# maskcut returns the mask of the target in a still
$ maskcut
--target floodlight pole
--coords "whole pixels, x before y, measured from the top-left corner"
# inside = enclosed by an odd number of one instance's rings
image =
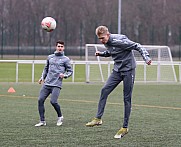
[[[121,0],[118,0],[118,34],[121,34]]]

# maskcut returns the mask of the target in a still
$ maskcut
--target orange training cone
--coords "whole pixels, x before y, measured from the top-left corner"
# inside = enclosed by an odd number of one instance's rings
[[[11,87],[8,89],[8,93],[15,93],[16,92],[13,87]]]

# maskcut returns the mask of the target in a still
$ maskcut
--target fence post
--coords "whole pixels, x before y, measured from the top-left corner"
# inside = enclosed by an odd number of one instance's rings
[[[155,37],[155,31],[154,33],[155,29],[154,31],[154,26],[151,27],[150,36],[150,40],[151,44],[154,44],[154,39],[155,41],[154,35]]]
[[[147,80],[147,66],[145,62],[144,64],[144,80],[145,84]]]
[[[180,62],[181,52],[181,25],[179,28],[179,60]]]
[[[75,82],[75,62],[71,63],[73,64],[73,73],[72,78],[72,82]]]
[[[34,29],[32,30],[34,30],[33,34],[34,32],[33,37],[33,41],[34,51],[33,55],[34,53],[34,58],[35,60],[36,50],[36,44],[35,46],[36,42],[36,25],[34,21]]]
[[[181,84],[181,63],[179,61],[179,81]]]
[[[19,70],[18,64],[18,60],[16,63],[16,83],[18,83],[18,68]]]
[[[17,28],[18,34],[18,58],[19,60],[19,56],[20,44],[20,23],[18,19],[18,30]]]
[[[159,47],[158,52],[158,57],[157,70],[157,82],[160,82],[160,60],[161,55],[160,51],[161,52]]]
[[[35,70],[35,64],[33,59],[32,64],[32,83],[34,83],[35,77],[34,76],[35,72],[34,68]]]
[[[79,33],[80,37],[80,59],[82,59],[82,53],[83,39],[83,25],[81,21],[80,26],[80,35]]]
[[[165,26],[165,45],[168,45],[168,26]]]
[[[3,29],[4,31],[3,26],[3,18],[2,20],[1,31],[2,35],[1,44],[1,59],[3,59],[3,55],[4,45],[3,39],[4,41],[4,33]]]
[[[86,83],[89,83],[90,81],[90,63],[86,61]]]

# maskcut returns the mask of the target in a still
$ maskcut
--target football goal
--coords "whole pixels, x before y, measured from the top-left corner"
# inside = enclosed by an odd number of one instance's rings
[[[152,64],[151,66],[145,65],[147,64],[143,61],[142,57],[138,51],[133,50],[133,52],[137,62],[136,75],[135,81],[138,82],[177,82],[174,66],[170,49],[168,46],[145,45],[144,45],[142,46],[145,47],[149,53],[152,60]],[[95,56],[95,51],[103,51],[106,49],[103,44],[86,44],[85,49],[85,60],[86,60],[88,64],[86,64],[86,82],[105,82],[110,74],[113,67],[114,62],[111,59],[111,57],[106,58],[104,57]]]

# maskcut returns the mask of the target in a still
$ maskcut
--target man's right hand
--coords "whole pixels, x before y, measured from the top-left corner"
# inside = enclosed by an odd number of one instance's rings
[[[38,81],[38,82],[40,85],[43,81],[44,83],[44,80],[40,78]]]

